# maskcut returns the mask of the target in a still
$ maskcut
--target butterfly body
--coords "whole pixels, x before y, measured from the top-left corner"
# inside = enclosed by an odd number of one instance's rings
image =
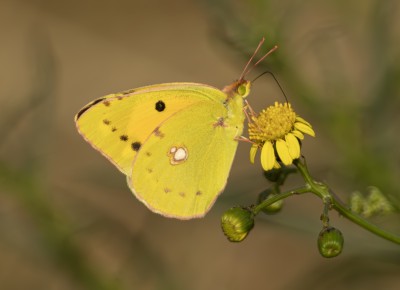
[[[195,83],[170,83],[154,85],[105,96],[90,103],[81,109],[75,119],[78,130],[85,140],[106,157],[122,172],[127,176],[128,184],[135,196],[154,212],[170,217],[187,219],[204,216],[208,211],[225,187],[236,150],[239,138],[242,134],[244,118],[243,99],[248,95],[251,83],[242,79],[220,90],[207,85]]]

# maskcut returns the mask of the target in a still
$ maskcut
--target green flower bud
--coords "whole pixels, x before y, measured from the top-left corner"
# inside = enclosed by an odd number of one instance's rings
[[[327,227],[322,229],[323,230],[319,233],[318,242],[318,248],[321,255],[326,258],[330,258],[338,256],[342,251],[344,242],[344,239],[342,233],[337,229],[333,227]]]
[[[283,205],[283,199],[281,199],[268,206],[263,208],[262,211],[267,214],[274,214],[278,212],[282,209]],[[274,190],[272,189],[266,189],[266,190],[260,193],[258,197],[258,203],[260,203],[267,199],[269,199],[275,196],[276,194]]]
[[[240,242],[244,240],[254,225],[254,221],[253,214],[250,210],[244,208],[238,207],[233,207],[226,211],[223,215],[221,219],[221,223],[222,229],[229,241],[234,242]]]
[[[272,182],[276,182],[279,178],[282,172],[282,168],[273,168],[273,169],[266,171],[264,171],[264,175],[266,179]]]

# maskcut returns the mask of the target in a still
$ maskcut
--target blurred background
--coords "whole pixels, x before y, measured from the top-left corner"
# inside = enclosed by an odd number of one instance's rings
[[[303,153],[315,178],[327,182],[344,201],[355,190],[365,191],[370,184],[379,187],[396,208],[400,208],[400,139],[398,133],[400,126],[400,1],[282,1],[254,0],[248,1],[208,0],[94,1],[0,0],[0,101],[0,289],[250,289],[400,289],[400,247],[373,235],[334,213],[331,214],[332,224],[344,233],[345,245],[343,253],[335,259],[324,259],[319,255],[316,242],[321,226],[319,219],[322,209],[320,200],[311,195],[295,196],[286,200],[283,210],[278,215],[257,217],[255,228],[244,242],[236,244],[229,243],[220,229],[220,216],[231,206],[252,204],[269,184],[264,178],[259,164],[251,165],[248,160],[249,144],[240,144],[226,189],[205,219],[186,221],[167,219],[152,213],[133,197],[126,184],[125,177],[78,135],[72,118],[87,103],[106,94],[146,85],[174,81],[190,81],[209,84],[221,88],[237,78],[262,36],[267,37],[263,52],[276,44],[280,48],[252,73],[250,80],[266,69],[274,72],[297,112],[313,124],[317,137],[304,139]],[[283,95],[271,77],[266,76],[256,80],[249,101],[258,110],[277,101],[283,101]],[[400,233],[399,214],[372,220],[384,228]],[[290,176],[286,188],[301,185],[301,178]]]

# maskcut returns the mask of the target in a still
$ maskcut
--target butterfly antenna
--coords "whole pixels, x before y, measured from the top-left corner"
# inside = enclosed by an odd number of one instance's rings
[[[266,74],[270,74],[273,78],[279,87],[286,101],[286,103],[290,103],[288,101],[288,99],[282,87],[277,79],[274,74],[270,71],[265,71],[255,78],[252,82],[256,81],[257,79]]]
[[[278,49],[278,46],[276,45],[268,51],[263,57],[256,62],[254,66],[258,65],[261,62],[268,56],[273,52]]]
[[[261,62],[268,56],[273,52],[278,49],[278,46],[276,45],[272,48],[262,57],[250,68],[246,71],[244,75],[246,75],[255,67]]]
[[[264,42],[265,40],[264,36],[259,43],[256,49],[251,57],[247,63],[240,76],[239,80],[242,80],[247,73],[248,73],[247,70],[250,64],[257,53]]]

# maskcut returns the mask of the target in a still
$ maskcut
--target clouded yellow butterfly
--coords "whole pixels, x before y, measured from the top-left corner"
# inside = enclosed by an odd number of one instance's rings
[[[239,79],[221,90],[208,85],[193,83],[169,83],[147,86],[105,96],[90,103],[81,109],[75,117],[76,126],[83,138],[99,151],[127,176],[128,185],[137,198],[151,210],[164,216],[185,219],[202,217],[206,214],[225,187],[236,150],[243,128],[244,119],[243,102],[250,90],[250,81],[243,79],[249,71],[248,67],[264,40],[262,39]],[[273,47],[259,62],[277,48]]]

